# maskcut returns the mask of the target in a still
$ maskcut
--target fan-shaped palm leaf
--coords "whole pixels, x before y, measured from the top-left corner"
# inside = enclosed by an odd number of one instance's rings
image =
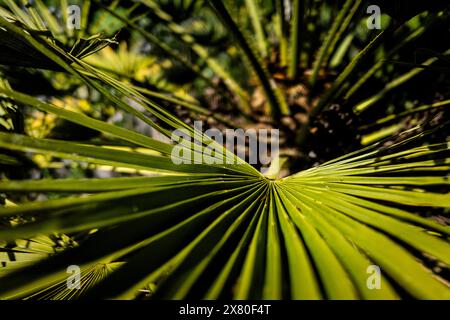
[[[60,199],[30,202],[0,209],[0,220],[9,221],[19,218],[19,224],[0,226],[1,252],[26,251],[23,243],[41,244],[37,240],[53,234],[86,234],[76,246],[14,270],[9,270],[1,277],[0,298],[134,298],[150,286],[154,298],[317,299],[395,299],[404,294],[425,299],[450,299],[450,288],[437,271],[426,267],[425,262],[436,261],[445,269],[450,265],[449,228],[414,213],[414,208],[450,208],[447,173],[450,166],[449,143],[413,146],[427,131],[386,146],[379,143],[278,180],[271,180],[210,138],[195,130],[132,87],[93,67],[36,33],[24,33],[22,27],[0,17],[1,31],[31,48],[71,75],[102,94],[119,108],[135,116],[168,137],[174,129],[185,129],[191,139],[182,140],[190,155],[203,154],[206,147],[211,145],[222,151],[206,156],[201,164],[174,164],[172,152],[175,145],[151,138],[139,133],[65,109],[8,88],[0,88],[0,93],[20,105],[27,105],[146,149],[145,153],[77,142],[35,138],[15,133],[0,133],[0,147],[17,151],[50,155],[76,161],[142,170],[153,175],[104,179],[72,179],[28,181],[0,181],[0,191],[8,193],[56,192],[62,194]],[[74,293],[66,290],[64,279],[69,265],[81,266],[83,290]],[[381,290],[371,290],[367,283],[367,270],[374,264],[382,269]]]

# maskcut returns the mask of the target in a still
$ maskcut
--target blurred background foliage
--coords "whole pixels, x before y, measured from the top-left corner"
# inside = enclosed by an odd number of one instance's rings
[[[299,59],[294,78],[288,75],[287,57],[293,49],[285,46],[293,31],[288,29],[294,10],[290,2],[261,0],[230,0],[224,2],[238,25],[262,59],[261,63],[282,90],[290,113],[273,120],[264,91],[237,42],[208,5],[200,1],[32,1],[3,1],[2,12],[13,11],[35,30],[48,30],[62,47],[83,58],[83,50],[90,53],[85,61],[131,84],[153,99],[164,104],[191,124],[195,119],[208,120],[210,126],[256,127],[260,126],[281,127],[286,154],[296,159],[289,164],[296,169],[306,168],[397,133],[420,123],[443,116],[448,98],[448,59],[445,55],[449,23],[445,0],[424,5],[419,2],[383,1],[373,2],[381,7],[383,28],[391,26],[384,39],[351,75],[323,111],[311,118],[311,110],[324,101],[324,91],[332,87],[337,77],[379,31],[367,29],[367,1],[357,1],[343,5],[345,1],[305,1],[301,9],[304,17],[299,23],[300,30],[306,30],[299,39]],[[131,122],[97,93],[67,74],[48,70],[16,69],[4,64],[0,70],[16,90],[31,94],[38,94],[102,120]],[[71,140],[96,139],[96,132],[77,129],[76,125],[34,111],[24,115],[23,130],[33,136],[61,137]],[[66,28],[68,5],[79,5],[82,13],[80,30]],[[39,14],[44,23],[40,26],[27,16]],[[2,112],[10,115],[15,112],[10,106]],[[303,138],[302,127],[308,131],[308,139]],[[22,65],[27,60],[20,57]]]

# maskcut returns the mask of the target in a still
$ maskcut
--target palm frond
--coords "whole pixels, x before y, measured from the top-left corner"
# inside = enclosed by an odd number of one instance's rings
[[[448,270],[450,263],[450,227],[417,213],[442,212],[450,207],[448,172],[450,168],[449,142],[422,142],[438,130],[446,130],[448,123],[430,129],[420,125],[382,141],[279,179],[270,179],[226,148],[159,105],[151,98],[170,99],[118,79],[107,71],[103,71],[82,60],[83,50],[72,51],[59,45],[49,33],[33,32],[24,24],[37,22],[10,1],[12,17],[21,17],[22,22],[0,15],[0,36],[10,48],[27,49],[27,67],[39,68],[50,65],[64,71],[68,77],[97,92],[110,104],[169,138],[174,130],[184,129],[188,136],[179,142],[187,152],[173,156],[174,144],[54,104],[45,96],[36,97],[8,85],[0,86],[0,98],[18,106],[53,114],[62,119],[100,133],[99,141],[71,141],[37,137],[11,132],[0,132],[0,149],[32,155],[50,156],[80,163],[90,163],[137,170],[134,175],[108,178],[33,179],[17,180],[1,177],[0,192],[10,195],[43,195],[35,202],[26,197],[18,197],[17,205],[0,207],[0,299],[131,299],[141,297],[145,291],[155,299],[397,299],[404,297],[424,299],[450,299],[450,288],[440,270]],[[266,90],[267,97],[282,115],[283,109],[259,56],[221,3],[210,1],[250,60]],[[379,33],[347,66],[313,112],[313,117],[332,100],[367,57],[395,27]],[[156,15],[201,56],[211,59],[162,8],[146,0],[147,7],[157,11]],[[70,264],[80,266],[82,290],[71,291],[66,287],[67,269]],[[382,271],[380,290],[373,290],[367,285],[368,271],[375,265]],[[334,44],[329,37],[325,48],[320,49],[323,63]],[[175,164],[175,161],[202,155],[200,163]],[[331,33],[342,35],[345,30],[334,26]],[[447,106],[445,102],[431,104],[432,108]],[[205,153],[208,147],[215,147],[216,153]],[[209,60],[212,70],[216,60]],[[348,1],[346,10],[353,10]]]
[[[301,29],[303,26],[303,18],[305,14],[305,10],[306,6],[304,1],[295,0],[293,4],[293,20],[291,25],[290,52],[290,59],[288,69],[288,76],[294,79],[296,78],[299,66],[300,55],[301,37]]]

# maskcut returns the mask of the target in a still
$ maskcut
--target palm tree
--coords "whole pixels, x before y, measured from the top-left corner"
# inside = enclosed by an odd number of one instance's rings
[[[162,80],[167,70],[156,70],[153,79],[140,78],[135,71],[147,65],[134,57],[140,53],[123,51],[119,66],[102,65],[102,50],[116,39],[89,35],[89,26],[68,35],[42,1],[23,8],[5,0],[0,10],[0,63],[6,65],[0,85],[0,105],[3,119],[28,108],[56,116],[60,120],[97,133],[83,139],[57,139],[51,136],[34,136],[17,130],[12,119],[0,134],[1,164],[25,166],[16,159],[39,155],[45,159],[68,159],[85,167],[100,166],[133,173],[110,178],[12,179],[4,172],[0,190],[6,196],[0,212],[0,297],[5,299],[132,298],[335,299],[395,299],[406,296],[424,299],[450,299],[450,290],[443,271],[450,266],[449,226],[417,213],[433,213],[437,216],[450,206],[448,190],[448,142],[432,140],[445,130],[445,120],[433,126],[417,122],[410,128],[403,126],[410,115],[444,109],[448,99],[395,112],[378,105],[403,84],[432,69],[439,74],[447,69],[434,65],[447,62],[449,51],[427,53],[433,56],[404,73],[400,63],[393,63],[390,80],[383,79],[384,59],[369,63],[377,49],[382,48],[386,59],[401,61],[397,55],[432,28],[446,24],[448,15],[441,7],[399,18],[393,12],[387,28],[362,41],[363,47],[355,53],[351,43],[356,36],[363,1],[345,1],[328,30],[319,24],[312,32],[309,28],[314,21],[321,22],[319,1],[291,1],[288,9],[283,1],[139,1],[131,7],[107,6],[98,1],[84,1],[90,9],[110,19],[155,48],[150,61],[172,61],[171,66],[187,72],[193,80],[185,84]],[[213,124],[256,126],[261,124],[280,129],[302,155],[287,159],[289,174],[268,177],[207,136],[191,127],[172,105],[178,105],[192,117],[213,119]],[[172,161],[174,144],[108,121],[100,114],[67,106],[72,100],[57,102],[54,98],[83,87],[99,93],[107,104],[170,139],[173,130],[185,130],[189,137],[181,141],[192,155],[212,147],[220,151],[206,156],[216,164],[176,164]],[[308,150],[316,132],[326,116],[345,112],[350,119],[363,118],[360,128],[365,134],[360,146],[315,166],[295,172],[301,159],[312,165]],[[57,93],[18,91],[12,71],[23,72],[20,67],[41,71],[48,78],[61,76],[69,88],[56,88]],[[224,40],[228,52],[239,48],[237,58],[248,62],[250,82],[256,89],[239,80],[222,59]],[[184,88],[212,88],[224,106],[217,109],[204,98],[191,97]],[[68,266],[81,267],[81,290],[72,290],[66,286]],[[381,269],[381,287],[375,290],[367,283],[374,265]],[[21,194],[47,195],[44,201],[12,201]],[[292,101],[291,92],[302,85],[306,91],[304,102]],[[371,80],[384,82],[378,93],[363,90]],[[195,33],[195,21],[211,28],[208,35]],[[33,158],[42,172],[50,162]],[[131,61],[139,61],[138,68],[124,68]],[[152,17],[146,26],[139,23],[147,14]],[[256,108],[256,100],[262,101],[263,109]],[[325,10],[336,9],[326,2]],[[179,11],[186,16],[170,14]]]

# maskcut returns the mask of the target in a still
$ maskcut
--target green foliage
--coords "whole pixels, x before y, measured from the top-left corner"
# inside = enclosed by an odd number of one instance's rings
[[[360,14],[361,2],[347,1],[339,11],[331,1],[292,1],[293,18],[286,17],[284,5],[271,6],[267,1],[142,1],[129,7],[93,1],[84,7],[84,16],[94,20],[80,31],[65,35],[63,24],[38,0],[35,7],[21,8],[11,1],[0,1],[0,151],[0,163],[25,167],[15,156],[30,158],[40,170],[40,178],[14,179],[1,170],[0,190],[4,204],[0,209],[0,299],[125,299],[144,298],[167,299],[394,299],[409,297],[424,299],[450,299],[450,290],[445,278],[450,264],[449,228],[444,221],[450,205],[449,190],[450,146],[441,135],[449,129],[445,118],[449,92],[440,92],[449,52],[444,43],[426,52],[425,62],[402,64],[411,46],[434,27],[447,27],[448,13],[437,9],[391,21],[385,30],[361,37],[357,31],[366,16]],[[290,159],[289,175],[268,177],[188,124],[189,118],[236,126],[269,125],[284,130],[289,143],[308,156],[308,143],[331,112],[337,119],[349,112],[351,120],[359,119],[355,134],[375,142],[364,148],[341,137],[342,143],[355,147],[307,168],[298,169],[299,158]],[[36,134],[20,126],[22,117],[33,120],[33,113],[39,112],[96,133],[75,139]],[[190,138],[181,141],[193,156],[211,146],[223,151],[205,156],[205,163],[175,165],[172,153],[171,132],[183,128]],[[397,90],[431,71],[440,76],[436,92],[445,95],[438,101],[428,101]],[[22,87],[21,67],[34,72],[51,85],[57,76],[67,86],[54,86],[52,91]],[[80,265],[82,272],[82,290],[72,291],[66,287],[67,266]],[[367,284],[369,266],[380,265],[382,276],[380,290],[371,290]],[[125,27],[118,35],[113,26],[108,38],[95,33],[103,18]],[[164,66],[174,67],[176,62],[189,81],[171,82]],[[307,93],[302,105],[289,94],[300,86]],[[69,161],[69,177],[60,177],[52,169]],[[210,32],[198,34],[195,23],[205,26],[223,23],[223,28],[209,27]],[[430,113],[434,126],[410,117]],[[149,51],[135,49],[148,42],[154,46]],[[91,175],[105,170],[113,174],[102,178]],[[205,96],[209,89],[219,102]],[[258,110],[256,100],[262,100],[265,108]],[[123,40],[116,53],[111,47]],[[239,70],[248,63],[249,73]],[[76,108],[67,104],[82,101]],[[71,131],[64,124],[61,132]],[[248,34],[254,29],[255,40]],[[82,167],[82,177],[75,174]],[[296,122],[291,130],[288,121]]]

